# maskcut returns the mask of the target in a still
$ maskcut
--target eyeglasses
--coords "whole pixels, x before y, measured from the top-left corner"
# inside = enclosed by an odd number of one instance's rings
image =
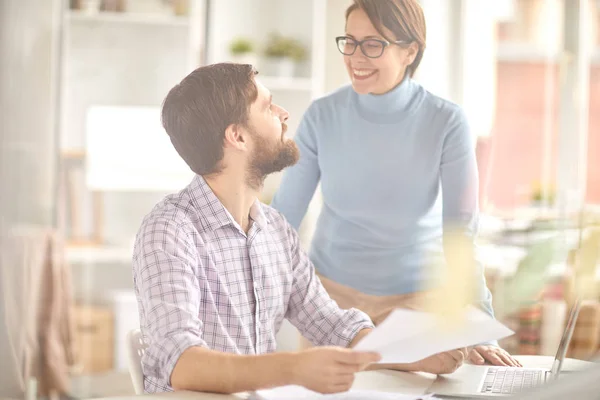
[[[410,42],[401,40],[399,41],[390,42],[378,39],[367,39],[360,41],[358,41],[350,37],[344,36],[335,37],[338,49],[343,55],[353,55],[358,47],[360,47],[362,52],[366,57],[373,58],[377,58],[382,55],[386,47],[392,44],[409,44]]]

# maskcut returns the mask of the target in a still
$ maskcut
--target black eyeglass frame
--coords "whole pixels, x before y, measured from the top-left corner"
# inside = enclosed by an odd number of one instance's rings
[[[390,42],[386,40],[378,39],[374,38],[370,38],[360,41],[348,36],[339,36],[335,38],[336,42],[336,46],[341,54],[349,56],[353,55],[360,46],[362,54],[369,58],[378,58],[382,56],[384,52],[387,47],[393,44],[398,45],[406,44],[410,44],[410,41],[401,40]],[[367,55],[363,47],[364,42],[374,41],[382,44],[381,53],[376,56],[371,56]],[[342,40],[347,40],[349,39],[356,43],[356,45],[351,53],[344,53],[340,48],[339,42]]]

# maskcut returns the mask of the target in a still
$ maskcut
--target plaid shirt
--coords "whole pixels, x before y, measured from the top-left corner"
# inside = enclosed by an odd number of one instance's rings
[[[329,297],[315,274],[313,266],[300,246],[298,235],[278,211],[257,201],[250,210],[251,226],[247,235],[221,203],[201,176],[196,176],[189,186],[159,203],[143,221],[135,242],[133,261],[133,274],[143,336],[149,346],[142,358],[145,388],[147,392],[171,391],[170,378],[173,369],[181,354],[191,346],[201,346],[224,352],[239,354],[259,354],[276,351],[276,335],[285,317],[306,337],[317,345],[336,345],[346,347],[361,329],[374,327],[367,315],[355,309],[343,310]]]

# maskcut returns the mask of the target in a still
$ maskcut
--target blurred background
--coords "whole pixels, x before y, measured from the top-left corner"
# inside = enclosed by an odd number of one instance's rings
[[[160,126],[159,108],[169,89],[197,66],[222,61],[248,62],[256,65],[263,83],[272,91],[276,101],[290,111],[289,131],[292,136],[310,101],[349,82],[333,37],[344,33],[344,12],[350,0],[0,0],[0,185],[0,284],[3,295],[0,299],[0,359],[13,361],[0,364],[0,397],[19,397],[33,383],[41,396],[94,397],[132,393],[125,350],[125,333],[139,326],[130,265],[134,236],[144,215],[166,194],[182,188],[192,175],[174,153]],[[582,250],[600,224],[600,0],[421,0],[428,24],[426,55],[415,77],[427,90],[464,106],[477,139],[481,218],[478,256],[484,265],[497,316],[518,333],[501,344],[515,354],[554,354],[564,323],[564,314],[577,289],[572,278],[584,258],[586,281],[596,287],[598,260]],[[590,359],[600,348],[600,304],[594,290],[586,299],[569,354],[574,358]],[[317,192],[301,230],[303,244],[308,247],[321,203]],[[281,350],[295,349],[299,343],[295,330],[286,324],[279,336]],[[268,203],[278,185],[279,174],[267,181],[263,200]]]

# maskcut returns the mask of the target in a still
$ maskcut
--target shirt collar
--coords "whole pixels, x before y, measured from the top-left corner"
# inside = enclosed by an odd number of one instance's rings
[[[251,207],[250,212],[250,218],[257,224],[260,229],[264,230],[270,222],[264,211],[262,204],[257,198]]]
[[[189,186],[189,192],[200,217],[208,229],[215,230],[224,226],[231,224],[241,229],[230,213],[224,206],[202,176],[196,175]],[[251,207],[249,216],[261,229],[265,229],[267,224],[270,223],[258,198]]]

